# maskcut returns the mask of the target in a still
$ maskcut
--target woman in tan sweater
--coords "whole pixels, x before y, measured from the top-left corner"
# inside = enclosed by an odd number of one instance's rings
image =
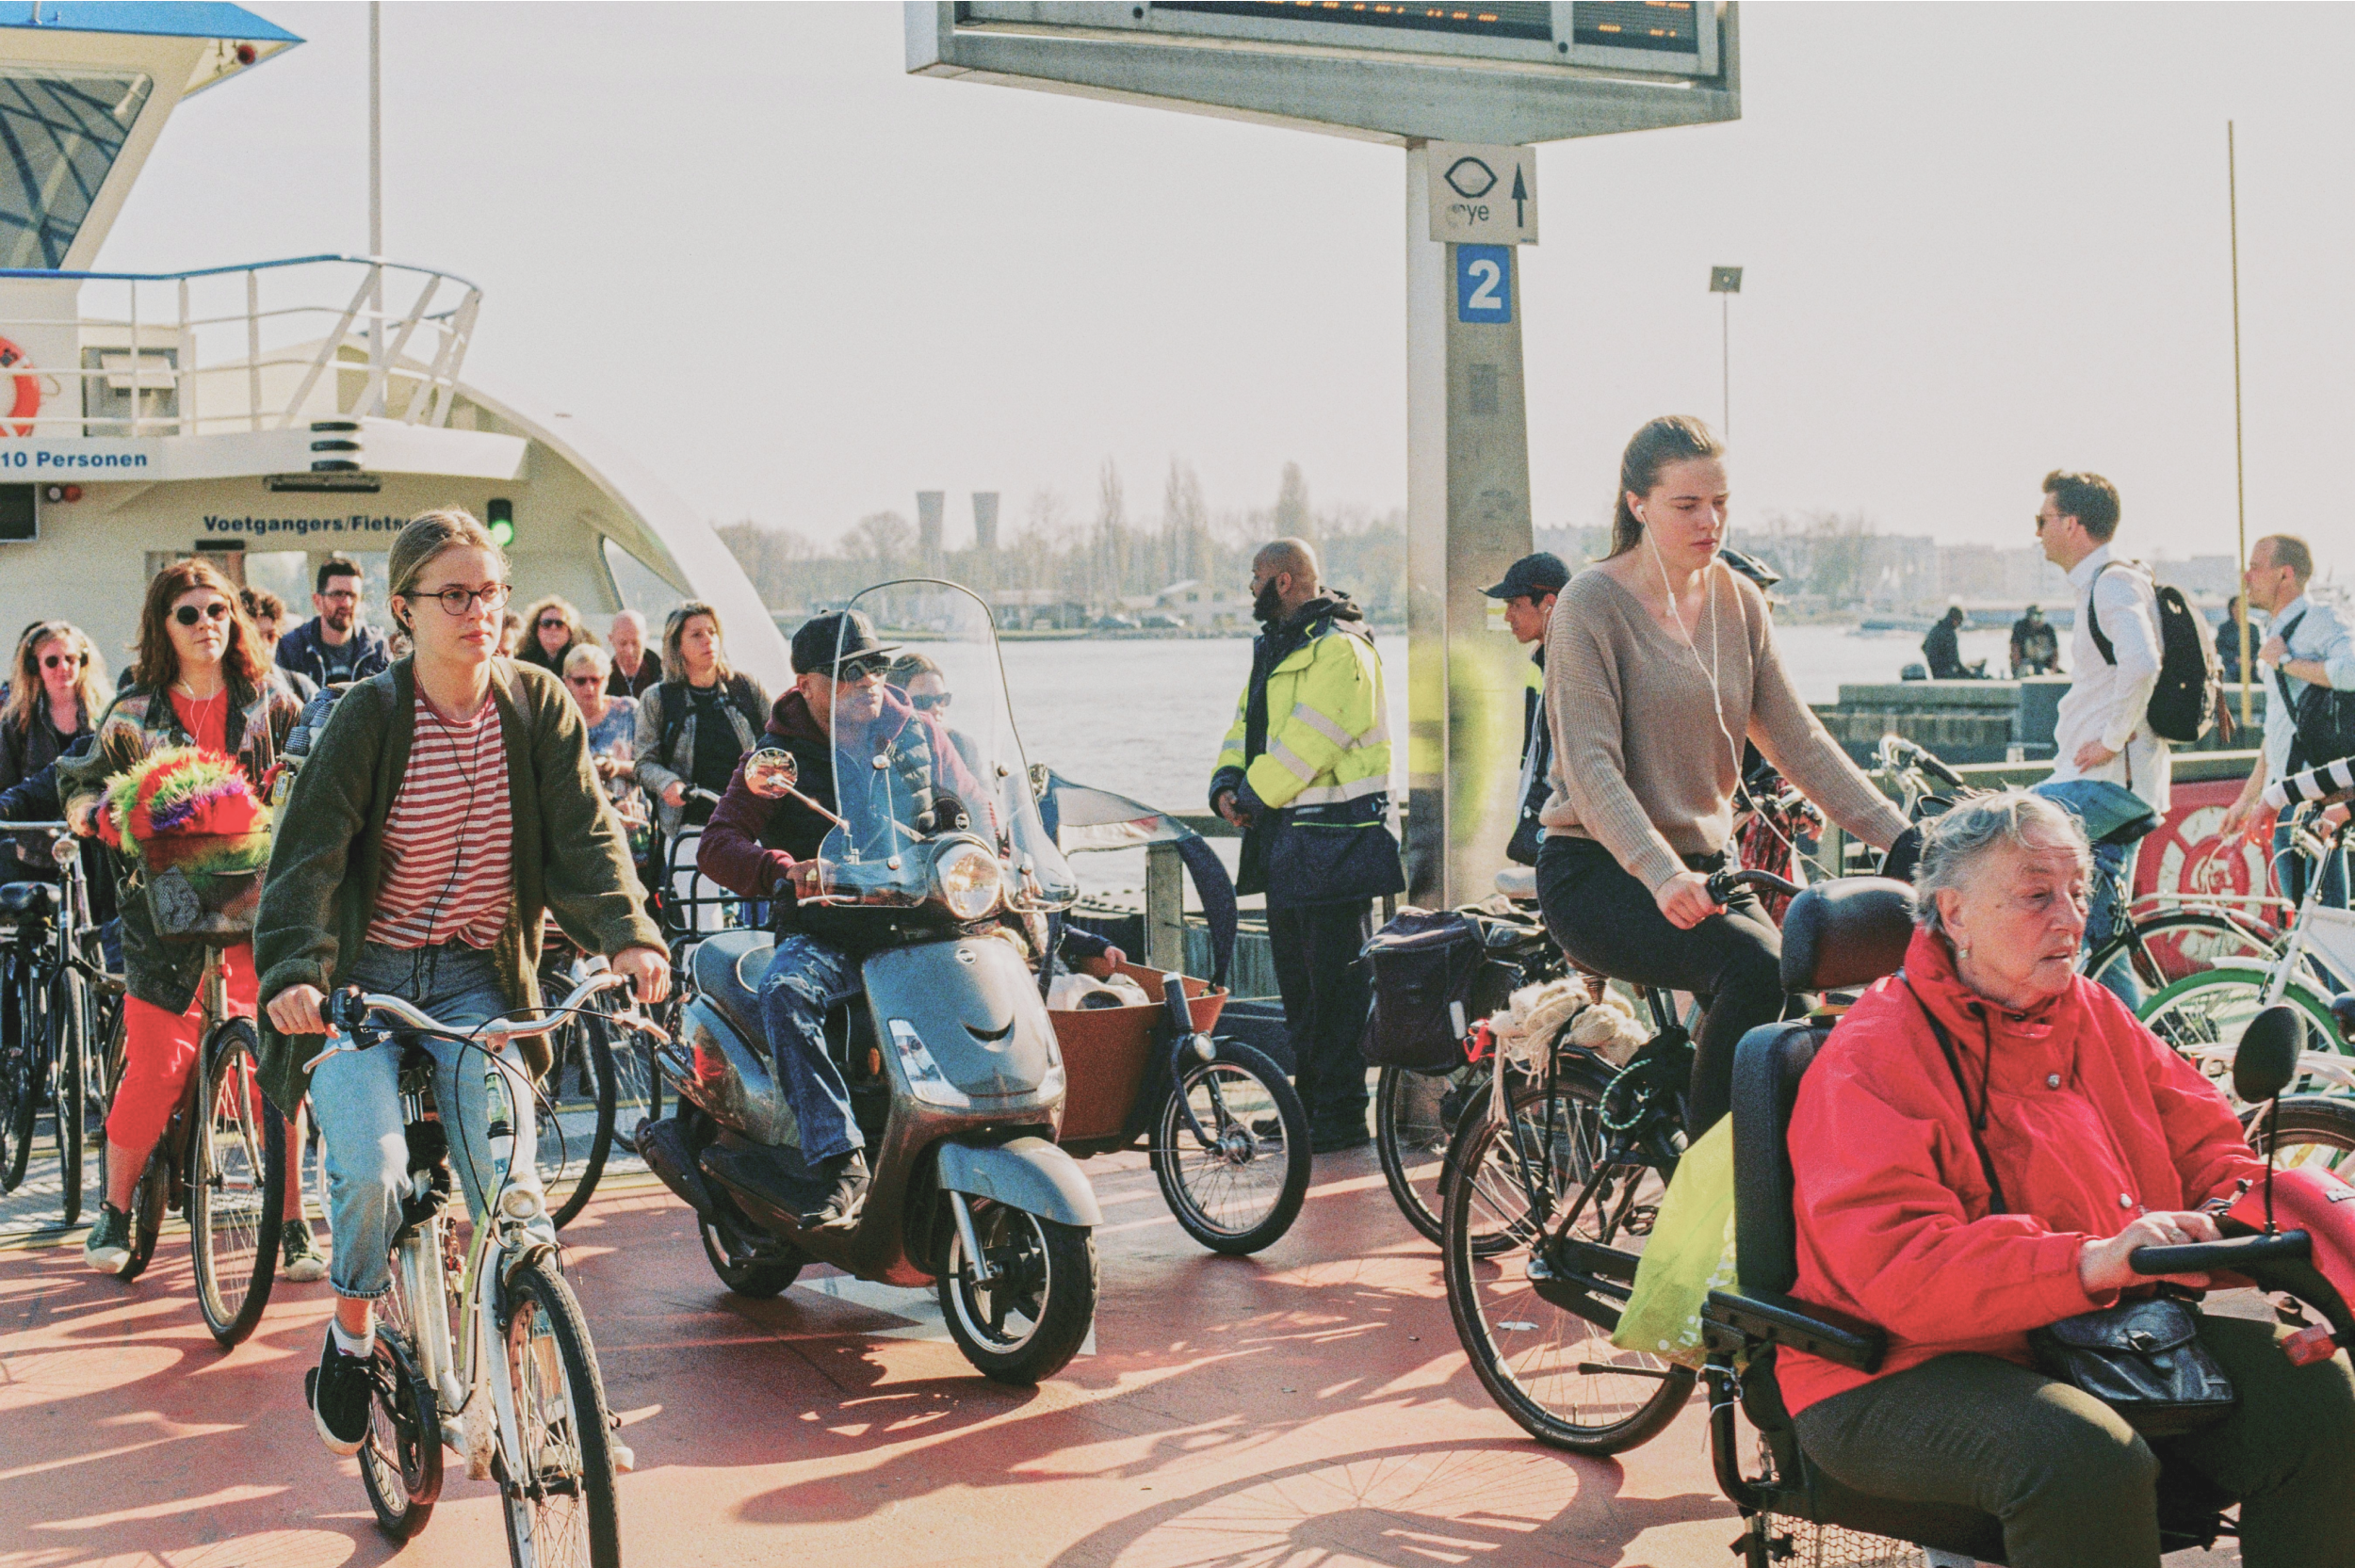
[[[1623,457],[1611,555],[1569,582],[1549,622],[1545,704],[1554,741],[1551,798],[1540,815],[1546,832],[1535,872],[1549,929],[1581,967],[1632,982],[1690,992],[1704,999],[1686,1126],[1696,1138],[1726,1111],[1734,1047],[1746,1029],[1780,1016],[1779,931],[1748,895],[1721,907],[1707,895],[1707,875],[1726,864],[1746,736],[1795,784],[1847,832],[1887,849],[1908,825],[1837,747],[1796,693],[1778,660],[1764,596],[1717,558],[1726,532],[1728,492],[1723,448],[1698,419],[1657,418],[1636,432]]]

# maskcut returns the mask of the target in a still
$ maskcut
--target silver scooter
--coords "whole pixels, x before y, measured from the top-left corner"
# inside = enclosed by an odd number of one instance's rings
[[[722,1282],[740,1295],[776,1296],[813,1260],[873,1282],[934,1285],[950,1334],[977,1369],[1000,1382],[1028,1385],[1059,1371],[1083,1345],[1095,1317],[1098,1203],[1076,1161],[1056,1145],[1066,1077],[1036,969],[1047,958],[1048,915],[1076,899],[1076,881],[1040,820],[1009,713],[989,610],[966,589],[921,580],[869,589],[853,602],[885,635],[917,630],[938,674],[906,683],[953,693],[953,710],[928,688],[919,706],[904,687],[843,680],[835,687],[833,805],[812,798],[789,752],[766,748],[746,762],[746,787],[773,800],[790,794],[836,822],[795,900],[792,928],[838,942],[860,956],[862,989],[827,1017],[827,1049],[843,1075],[867,1147],[872,1181],[856,1222],[848,1228],[804,1228],[828,1185],[801,1155],[795,1116],[779,1082],[755,999],[775,939],[754,929],[718,932],[688,950],[679,975],[686,996],[677,1043],[658,1046],[658,1063],[681,1098],[676,1115],[644,1123],[638,1143],[651,1169],[698,1213],[706,1253]]]

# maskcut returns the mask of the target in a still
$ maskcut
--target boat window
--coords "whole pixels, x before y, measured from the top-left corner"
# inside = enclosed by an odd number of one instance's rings
[[[0,266],[16,268],[59,268],[150,94],[153,81],[147,74],[97,73],[8,64],[0,66]]]
[[[658,629],[661,615],[684,596],[678,589],[609,536],[601,539],[602,553],[614,589],[622,606],[648,615]]]

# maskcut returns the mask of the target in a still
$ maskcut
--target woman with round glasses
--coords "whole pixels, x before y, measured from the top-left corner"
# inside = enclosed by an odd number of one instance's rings
[[[318,1059],[326,994],[347,985],[402,997],[445,1023],[468,1029],[512,1010],[541,1005],[537,978],[547,917],[580,952],[606,956],[647,1003],[668,992],[668,955],[642,909],[626,849],[595,778],[581,714],[548,672],[496,654],[509,563],[479,521],[455,509],[421,514],[397,537],[388,555],[391,613],[414,640],[414,654],[345,691],[309,752],[283,810],[254,933],[266,1007],[261,1041],[262,1087],[280,1107],[310,1099],[328,1176],[336,1307],[310,1395],[316,1428],[333,1453],[356,1452],[368,1426],[374,1302],[390,1291],[389,1241],[401,1223],[409,1164],[398,1089],[400,1052],[378,1049]],[[449,1040],[425,1040],[452,1163],[479,1224],[492,1192],[494,1101],[480,1062]],[[512,1115],[514,1168],[531,1169],[533,1117]],[[534,1077],[550,1066],[545,1041],[519,1046]]]
[[[0,791],[11,788],[74,749],[89,736],[106,703],[106,687],[89,640],[76,626],[65,622],[41,622],[28,627],[19,643],[12,679],[0,710]],[[56,871],[39,840],[0,840],[0,881],[56,880]]]
[[[258,638],[239,607],[236,589],[211,563],[192,558],[170,565],[150,583],[141,613],[134,669],[100,719],[89,751],[58,766],[69,820],[91,824],[112,780],[157,750],[189,745],[236,758],[258,792],[300,713],[300,702],[262,658]],[[106,1121],[106,1192],[85,1246],[85,1261],[102,1272],[118,1273],[129,1256],[128,1204],[150,1154],[179,1102],[197,1058],[203,1016],[198,994],[206,950],[201,944],[164,944],[154,931],[147,900],[117,884],[126,988],[124,1071]],[[288,1280],[317,1280],[326,1269],[301,1215],[300,1184],[289,1182],[282,1243],[282,1271]],[[256,997],[252,947],[240,943],[223,951],[231,1011],[251,1016]]]

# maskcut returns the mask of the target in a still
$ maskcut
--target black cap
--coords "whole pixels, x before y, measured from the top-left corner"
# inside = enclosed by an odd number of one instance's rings
[[[1552,553],[1540,551],[1524,557],[1511,564],[1501,583],[1482,590],[1485,596],[1497,599],[1508,599],[1520,596],[1540,597],[1549,593],[1557,593],[1567,584],[1570,574],[1561,559]]]
[[[831,671],[842,660],[860,655],[896,653],[901,645],[880,641],[869,618],[863,613],[853,610],[828,613],[812,618],[794,632],[790,645],[790,658],[794,672]]]

